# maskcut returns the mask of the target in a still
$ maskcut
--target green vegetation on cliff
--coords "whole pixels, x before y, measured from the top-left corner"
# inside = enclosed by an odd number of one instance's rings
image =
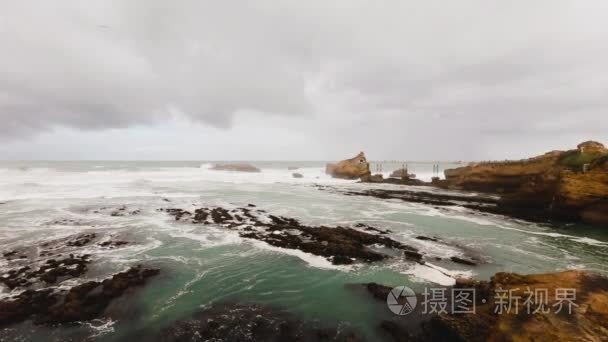
[[[583,165],[588,164],[596,163],[600,159],[604,160],[608,160],[608,153],[598,152],[600,151],[588,152],[584,152],[577,150],[573,150],[564,153],[564,155],[560,159],[558,163],[562,166],[566,167],[574,171],[580,171],[583,169]]]

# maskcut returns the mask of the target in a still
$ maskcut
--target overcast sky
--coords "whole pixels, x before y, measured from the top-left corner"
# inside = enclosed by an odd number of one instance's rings
[[[179,0],[0,1],[0,159],[184,159],[329,160],[349,157],[364,149],[370,159],[429,160],[465,160],[519,158],[554,149],[568,149],[589,138],[608,143],[608,1],[528,1],[449,1],[356,1],[231,1]]]

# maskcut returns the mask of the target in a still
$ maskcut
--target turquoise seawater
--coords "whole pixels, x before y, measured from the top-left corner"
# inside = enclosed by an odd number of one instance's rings
[[[123,319],[88,322],[68,328],[36,327],[26,324],[4,329],[0,336],[19,336],[23,340],[65,339],[85,331],[100,340],[121,340],[135,331],[155,331],[218,302],[262,303],[287,309],[303,319],[318,320],[320,324],[353,328],[372,340],[381,338],[376,329],[380,321],[393,315],[384,304],[361,292],[356,284],[375,282],[393,286],[406,285],[416,290],[452,282],[450,275],[487,279],[496,272],[542,273],[577,268],[608,274],[608,232],[584,225],[547,226],[490,215],[480,215],[459,207],[442,208],[400,201],[342,195],[339,190],[394,186],[360,184],[326,177],[323,162],[251,162],[263,170],[259,175],[208,170],[209,162],[0,162],[0,238],[0,250],[8,250],[82,232],[99,232],[116,235],[134,244],[115,250],[87,247],[95,260],[85,278],[100,279],[135,264],[161,267],[162,273],[140,290],[113,303],[110,311],[121,312]],[[397,258],[374,264],[336,267],[320,257],[266,247],[263,243],[240,238],[237,233],[217,227],[178,222],[157,209],[167,207],[189,209],[199,206],[240,207],[251,203],[272,214],[293,217],[306,224],[323,225],[350,225],[364,223],[392,231],[390,237],[420,249],[431,263],[426,267]],[[449,257],[471,254],[480,256],[486,262],[476,267],[449,262]],[[142,211],[138,215],[119,217],[110,216],[102,208],[122,207]],[[407,163],[410,170],[424,178],[432,176],[432,164]],[[440,237],[446,244],[414,239],[418,235]],[[383,172],[388,173],[402,164],[383,164]],[[292,178],[291,172],[303,173],[303,179]],[[6,288],[0,288],[0,296],[10,295]],[[317,185],[328,185],[330,190],[320,190]],[[441,169],[454,165],[441,163]],[[0,270],[8,265],[0,261]],[[300,167],[296,172],[287,167]]]

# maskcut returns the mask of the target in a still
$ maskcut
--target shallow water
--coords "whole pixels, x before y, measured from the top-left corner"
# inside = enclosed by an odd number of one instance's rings
[[[263,303],[287,308],[300,317],[354,328],[371,338],[378,337],[376,327],[380,319],[393,315],[382,303],[373,301],[347,285],[373,281],[390,285],[405,285],[417,289],[438,284],[449,285],[455,280],[448,275],[462,275],[485,279],[500,271],[535,273],[580,268],[608,274],[608,232],[585,226],[546,226],[496,216],[475,214],[462,208],[441,208],[400,201],[341,195],[337,190],[395,186],[358,184],[350,181],[332,179],[324,174],[324,162],[252,162],[264,171],[256,174],[208,170],[209,162],[0,162],[0,249],[7,250],[81,232],[104,231],[136,243],[117,250],[103,250],[94,246],[88,248],[95,258],[87,277],[99,279],[138,263],[161,267],[163,273],[131,298],[118,300],[115,309],[125,313],[123,321],[95,321],[68,329],[32,328],[26,325],[14,328],[13,335],[20,335],[25,340],[54,336],[59,339],[81,332],[98,334],[99,339],[116,340],[134,331],[159,329],[174,320],[186,318],[195,311],[221,301]],[[194,205],[234,207],[252,203],[271,213],[295,218],[306,224],[341,225],[364,223],[393,231],[391,237],[418,248],[431,260],[435,256],[443,259],[426,266],[409,263],[398,258],[370,265],[334,266],[325,259],[299,252],[271,248],[260,242],[240,238],[236,232],[210,226],[199,226],[176,221],[156,209],[169,207],[189,209]],[[445,258],[468,254],[478,255],[487,262],[478,266],[467,266],[451,262]],[[102,209],[122,207],[142,211],[138,216],[112,217]],[[407,166],[425,180],[432,176],[432,164],[411,164]],[[417,235],[440,237],[449,244],[415,240]],[[387,174],[402,164],[385,164],[382,171]],[[293,179],[291,172],[303,173],[304,179]],[[329,190],[319,190],[315,184],[330,186]],[[290,166],[301,167],[296,171],[286,170]],[[1,288],[0,297],[8,294],[6,289]],[[0,270],[7,264],[0,260]]]

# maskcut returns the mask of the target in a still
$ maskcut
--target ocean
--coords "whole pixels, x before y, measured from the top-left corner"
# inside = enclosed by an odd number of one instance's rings
[[[285,308],[300,318],[355,329],[371,339],[382,339],[376,328],[379,321],[393,315],[383,303],[372,301],[349,289],[353,284],[375,282],[391,286],[405,285],[415,290],[437,285],[452,285],[455,277],[470,277],[487,280],[496,272],[539,273],[570,269],[586,269],[608,275],[608,232],[584,225],[551,225],[531,223],[500,216],[475,213],[461,207],[445,207],[368,197],[344,196],[343,190],[372,188],[438,191],[432,188],[369,184],[331,178],[324,173],[325,162],[248,162],[262,169],[259,174],[209,170],[212,163],[201,161],[61,161],[0,161],[0,250],[6,251],[23,246],[32,246],[78,233],[98,232],[131,242],[122,248],[105,249],[93,244],[85,250],[95,258],[84,278],[67,280],[64,285],[87,280],[100,280],[137,263],[161,268],[161,275],[122,301],[131,309],[125,319],[101,319],[65,327],[36,326],[26,323],[0,331],[0,338],[63,340],[86,332],[96,340],[116,341],[136,331],[159,329],[220,302],[257,303]],[[240,207],[251,204],[272,214],[295,218],[305,224],[331,226],[351,226],[362,223],[389,230],[391,238],[417,248],[431,261],[423,265],[393,258],[377,263],[336,266],[324,258],[299,251],[272,247],[263,242],[240,237],[237,232],[219,227],[177,221],[158,209],[203,206]],[[433,163],[408,163],[409,171],[428,181],[433,175]],[[476,253],[484,262],[476,266],[453,263],[449,258]],[[382,172],[387,175],[402,163],[382,163]],[[119,216],[109,215],[117,207],[138,214]],[[445,243],[416,239],[417,236],[438,237]],[[0,275],[7,269],[7,261],[0,258]],[[0,284],[0,299],[11,292]],[[440,170],[456,166],[449,163],[440,163]],[[292,172],[302,173],[303,178],[292,178]]]

